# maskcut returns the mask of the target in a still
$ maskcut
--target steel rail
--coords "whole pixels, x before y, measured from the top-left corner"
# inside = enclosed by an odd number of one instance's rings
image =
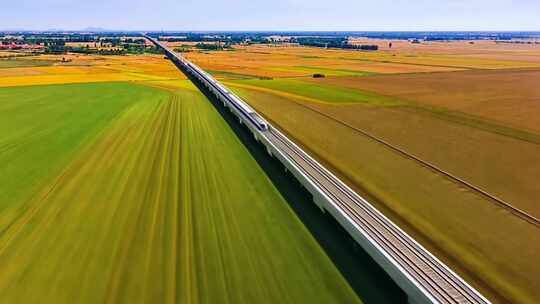
[[[232,93],[212,77],[181,56],[151,37],[145,36],[157,46],[162,48],[170,59],[178,63],[187,72],[197,77],[205,86],[213,88],[213,92],[239,116],[245,120],[249,128],[262,143],[280,155],[285,166],[293,169],[300,174],[307,184],[316,189],[317,193],[327,201],[329,206],[324,207],[335,216],[345,219],[355,230],[346,230],[362,245],[357,237],[361,236],[365,240],[391,265],[401,273],[423,296],[422,301],[434,303],[479,303],[486,304],[490,302],[483,296],[454,272],[369,203],[276,128],[263,119],[246,105],[240,103],[241,99]],[[268,125],[268,129],[261,129],[257,124],[263,121]],[[250,113],[246,113],[246,108],[250,109]]]
[[[391,250],[391,257],[405,269],[410,270],[410,275],[423,282],[426,288],[431,288],[432,293],[439,293],[438,299],[449,303],[485,303],[484,299],[475,292],[470,292],[471,288],[464,281],[460,279],[437,259],[409,237],[401,230],[378,212],[375,212],[374,208],[350,189],[336,181],[336,178],[313,159],[304,155],[298,147],[291,142],[281,132],[271,129],[272,135],[284,145],[283,149],[289,151],[288,155],[297,155],[290,159],[302,168],[309,166],[312,170],[306,170],[306,174],[310,175],[317,185],[330,195],[332,199],[358,223],[362,223],[362,228],[369,232],[370,236]],[[297,158],[307,164],[300,164]],[[320,180],[330,182],[329,186]],[[322,178],[314,175],[321,174]],[[377,224],[372,224],[374,219]]]

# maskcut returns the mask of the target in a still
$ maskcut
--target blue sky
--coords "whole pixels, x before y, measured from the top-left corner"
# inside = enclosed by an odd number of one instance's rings
[[[0,0],[0,29],[48,29],[52,28],[71,29],[80,29],[88,27],[100,27],[110,29],[141,30],[336,30],[531,30],[540,30],[540,0],[343,0],[151,0]]]

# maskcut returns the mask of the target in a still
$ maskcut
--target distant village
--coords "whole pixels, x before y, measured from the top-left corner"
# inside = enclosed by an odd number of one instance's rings
[[[417,44],[433,41],[492,40],[498,43],[510,43],[539,44],[540,38],[538,33],[521,32],[504,32],[498,33],[484,32],[368,32],[250,32],[154,32],[148,34],[175,47],[179,46],[179,51],[190,51],[194,49],[207,50],[223,50],[230,49],[234,45],[264,44],[277,45],[296,45],[326,48],[334,48],[364,51],[377,51],[380,47],[374,43],[371,44],[369,39],[389,39],[407,41],[413,44]],[[160,52],[139,33],[131,32],[51,32],[0,32],[0,50],[33,53],[47,53],[60,54],[68,52],[88,54],[117,55],[151,53]],[[392,48],[391,42],[387,47]]]

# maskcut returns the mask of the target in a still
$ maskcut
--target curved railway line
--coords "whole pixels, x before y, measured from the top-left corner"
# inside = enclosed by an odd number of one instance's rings
[[[316,204],[324,210],[329,212],[396,282],[407,294],[411,303],[491,303],[487,299],[402,230],[307,153],[265,120],[239,98],[201,69],[151,37],[145,36],[157,46],[163,49],[166,54],[179,68],[195,77],[224,103],[253,134],[258,141],[265,145],[269,153],[279,159],[283,164],[306,188],[313,196]]]

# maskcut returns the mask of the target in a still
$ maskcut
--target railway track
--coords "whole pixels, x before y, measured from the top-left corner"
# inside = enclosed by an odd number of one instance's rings
[[[306,173],[317,186],[322,189],[343,213],[355,223],[370,238],[388,253],[389,257],[407,272],[410,277],[418,282],[433,298],[434,302],[443,303],[488,303],[486,299],[476,292],[453,272],[395,225],[351,189],[337,179],[334,175],[305,153],[278,130],[272,127],[267,135],[272,143],[277,143],[279,149],[293,162]]]
[[[470,303],[491,303],[471,286],[376,209],[366,200],[360,196],[277,129],[267,122],[239,98],[202,70],[151,37],[145,36],[158,46],[162,48],[170,59],[185,72],[191,74],[221,100],[252,132],[257,139],[268,148],[269,153],[277,156],[282,162],[312,194],[315,200],[322,198],[325,209],[332,213],[357,242],[369,252],[374,258],[406,292],[413,303],[449,303],[453,304]]]
[[[312,107],[298,102],[294,102],[298,105],[308,110],[316,113],[344,126],[353,130],[375,142],[382,145],[399,154],[414,161],[438,174],[439,174],[445,177],[459,185],[472,191],[472,192],[484,197],[490,202],[508,211],[510,214],[519,218],[540,229],[540,219],[523,210],[518,208],[495,195],[486,191],[479,187],[423,159],[412,154],[397,146],[370,133],[356,127],[350,124]]]

